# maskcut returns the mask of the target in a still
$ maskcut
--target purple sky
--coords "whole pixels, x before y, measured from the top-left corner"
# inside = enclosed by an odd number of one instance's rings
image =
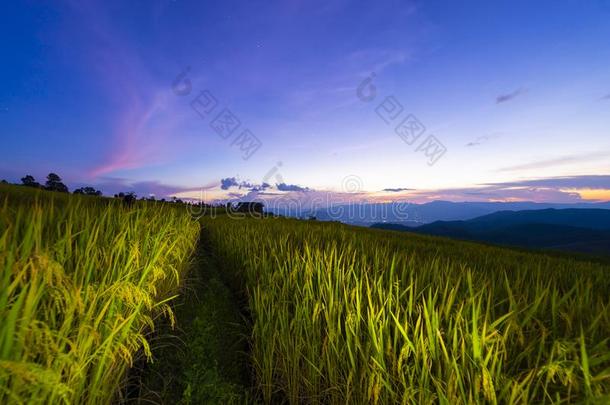
[[[120,1],[67,1],[52,2],[16,1],[2,4],[0,29],[3,58],[0,94],[0,177],[16,182],[27,173],[41,181],[50,170],[59,173],[71,187],[94,184],[107,194],[134,189],[139,195],[249,199],[268,199],[289,195],[307,201],[321,194],[370,201],[516,201],[523,200],[557,202],[610,200],[610,1],[523,1],[499,2],[298,0],[205,2],[180,0]]]

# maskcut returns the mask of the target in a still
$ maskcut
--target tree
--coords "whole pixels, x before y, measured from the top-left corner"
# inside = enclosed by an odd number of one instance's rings
[[[22,178],[21,177],[21,181],[24,186],[37,188],[41,187],[39,183],[35,181],[34,177],[30,175],[27,175]]]
[[[117,194],[115,194],[115,198],[117,198],[122,199],[124,204],[130,206],[137,200],[137,196],[135,192],[121,192]]]
[[[93,188],[93,187],[88,186],[86,187],[76,189],[73,193],[76,194],[86,195],[95,196],[101,196],[102,192]]]
[[[47,177],[45,188],[50,191],[64,192],[67,193],[68,189],[66,185],[62,183],[62,179],[57,174],[53,173],[49,173]]]
[[[1,182],[0,180],[0,184],[9,184],[4,178]]]
[[[246,213],[255,216],[261,216],[264,211],[264,204],[260,202],[239,202],[234,209],[235,212]]]

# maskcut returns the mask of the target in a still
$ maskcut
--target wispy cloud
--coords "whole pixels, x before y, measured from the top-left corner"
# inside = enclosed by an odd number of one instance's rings
[[[481,136],[479,137],[478,137],[474,140],[470,142],[465,145],[467,147],[472,147],[480,145],[488,141],[491,138],[488,136]]]
[[[146,196],[153,195],[157,197],[166,197],[176,195],[187,192],[192,192],[204,190],[209,190],[217,187],[217,182],[209,183],[202,186],[194,187],[181,186],[168,184],[158,181],[133,181],[125,178],[105,177],[100,179],[94,186],[101,189],[105,195],[112,195],[121,192],[135,191],[140,196]],[[74,185],[74,187],[80,187],[88,185],[79,183]]]
[[[509,188],[514,187],[542,187],[562,189],[610,189],[610,175],[583,175],[581,176],[570,176],[556,177],[537,179],[520,180],[511,182],[491,183],[485,184],[488,186]]]
[[[415,189],[407,188],[386,188],[381,191],[386,192],[390,192],[395,193],[405,191],[411,191]]]
[[[74,47],[87,48],[87,52],[80,53],[85,59],[73,63],[82,63],[87,66],[94,66],[90,73],[97,77],[104,95],[115,107],[106,117],[114,129],[109,137],[109,150],[105,151],[106,157],[89,171],[89,177],[97,178],[119,170],[143,167],[153,162],[157,163],[170,153],[172,149],[167,139],[173,134],[180,119],[179,115],[169,110],[170,102],[169,85],[155,77],[148,61],[143,57],[137,45],[127,40],[128,36],[103,3],[69,1],[65,1],[75,21],[79,22],[78,36],[74,35],[74,31],[66,31],[64,35],[74,41]]]
[[[584,175],[582,176],[571,176],[518,180],[514,181],[482,184],[471,187],[450,189],[428,190],[419,190],[409,193],[409,202],[428,202],[436,200],[481,202],[506,201],[523,201],[557,203],[575,203],[591,201],[607,201],[610,194],[610,175]],[[591,193],[590,190],[597,190],[597,193]]]
[[[605,95],[600,98],[600,100],[610,100],[610,93],[609,93]]]
[[[524,164],[505,167],[497,170],[499,172],[507,172],[528,170],[545,168],[562,165],[573,163],[587,162],[590,161],[610,157],[610,151],[603,151],[599,152],[595,152],[584,154],[572,155],[568,155],[555,158],[537,161]]]
[[[390,66],[396,64],[402,64],[410,58],[410,54],[404,50],[388,49],[366,49],[354,52],[348,56],[348,63],[356,66],[361,69],[364,67],[369,70],[363,70],[360,74],[370,74],[372,71],[378,74]]]
[[[496,98],[496,104],[498,104],[510,101],[523,94],[528,90],[520,88],[510,93],[498,95]]]
[[[480,136],[471,141],[466,144],[465,143],[465,147],[472,147],[479,146],[492,140],[500,137],[506,134],[502,131],[494,131],[487,135]]]

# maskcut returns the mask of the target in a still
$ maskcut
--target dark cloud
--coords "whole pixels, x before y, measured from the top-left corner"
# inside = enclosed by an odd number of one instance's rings
[[[244,189],[248,190],[247,196],[252,196],[256,193],[263,195],[264,190],[272,189],[274,188],[279,191],[288,192],[305,192],[312,191],[311,189],[292,184],[281,183],[277,184],[273,187],[268,183],[264,182],[260,184],[256,184],[245,181],[240,181],[235,177],[222,178],[220,188],[223,190],[228,190],[232,188]]]
[[[262,184],[258,185],[251,185],[253,186],[249,187],[250,191],[254,191],[259,192],[266,190],[266,189],[271,187],[270,184],[263,182]]]
[[[227,178],[221,179],[221,189],[223,190],[227,190],[232,187],[240,185],[239,184],[234,176],[230,178]]]
[[[381,191],[388,192],[396,192],[407,191],[411,191],[415,189],[407,188],[386,188]]]
[[[527,91],[523,89],[518,89],[510,93],[498,95],[496,98],[496,104],[507,102],[525,93]]]
[[[266,189],[270,187],[270,184],[264,182],[261,184],[256,184],[245,181],[238,181],[236,177],[225,178],[221,179],[221,190],[227,190],[231,188],[236,187],[239,189],[246,189],[250,191],[261,191]]]
[[[282,183],[278,183],[280,184],[276,184],[276,186],[277,190],[282,191],[290,191],[303,192],[310,191],[310,189],[305,187],[302,187],[297,185]]]

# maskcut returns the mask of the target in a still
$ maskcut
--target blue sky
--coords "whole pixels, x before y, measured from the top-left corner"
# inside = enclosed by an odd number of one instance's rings
[[[0,46],[2,53],[0,97],[0,177],[15,181],[28,172],[41,180],[48,171],[59,172],[69,185],[94,184],[108,193],[134,189],[140,194],[194,196],[203,188],[210,198],[251,198],[268,194],[330,192],[341,194],[354,182],[362,199],[423,201],[432,199],[569,201],[610,200],[610,1],[376,1],[237,1],[209,2],[177,0],[81,2],[73,0],[52,2],[18,1],[2,3],[0,17]],[[396,134],[395,127],[411,113],[426,130],[412,145]],[[227,107],[241,124],[226,140],[209,125]],[[210,115],[200,116],[190,105],[204,90],[218,103]],[[260,141],[260,147],[246,160],[237,140],[246,129]],[[380,116],[388,97],[401,105],[398,117],[387,124]],[[357,87],[373,73],[374,99],[366,102],[357,96]],[[189,91],[177,91],[171,86],[188,67]],[[440,152],[430,157],[424,153],[432,140]],[[235,178],[235,186],[223,189],[220,179]],[[276,187],[282,183],[299,187]]]

